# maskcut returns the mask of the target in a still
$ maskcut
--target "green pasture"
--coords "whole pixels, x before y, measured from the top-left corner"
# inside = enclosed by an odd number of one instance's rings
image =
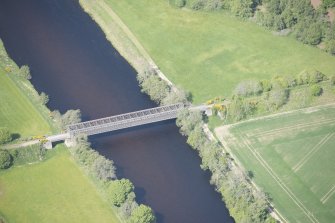
[[[0,127],[7,127],[11,132],[15,134],[19,134],[21,137],[25,137],[37,135],[42,135],[50,133],[50,128],[47,122],[38,111],[27,97],[20,90],[15,84],[4,70],[0,66]],[[13,75],[15,74],[8,74]]]
[[[14,167],[5,171],[0,171],[0,213],[10,222],[74,222],[107,222],[111,223],[115,222],[119,222],[109,204],[101,198],[96,188],[85,174],[80,170],[67,150],[62,146],[57,146],[52,157],[43,162],[19,167]]]
[[[230,127],[229,134],[221,128],[217,128],[216,132],[219,138],[227,142],[229,150],[246,169],[252,171],[254,180],[264,191],[269,193],[273,201],[274,205],[279,211],[283,218],[290,222],[332,222],[335,217],[335,130],[335,106],[313,108],[287,114],[275,116],[258,120],[245,122]]]
[[[198,12],[185,9],[178,9],[169,6],[167,0],[143,0],[139,1],[127,0],[122,1],[116,0],[105,0],[131,30],[161,69],[172,82],[192,92],[196,104],[217,96],[230,96],[232,89],[240,80],[270,78],[276,75],[295,75],[305,69],[317,69],[329,75],[334,74],[335,66],[335,58],[316,48],[304,45],[292,38],[277,36],[252,22],[240,20],[222,12]],[[111,20],[108,14],[102,14],[106,21]]]

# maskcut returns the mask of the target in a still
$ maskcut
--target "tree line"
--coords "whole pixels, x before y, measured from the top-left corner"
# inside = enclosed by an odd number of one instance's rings
[[[279,31],[292,31],[292,32],[296,39],[306,44],[313,45],[324,44],[321,48],[330,54],[335,55],[335,22],[331,23],[328,18],[328,9],[335,7],[335,0],[323,0],[321,6],[315,9],[312,7],[310,0],[169,0],[170,4],[180,8],[185,7],[195,10],[205,10],[210,11],[225,10],[240,18],[253,20],[258,24],[272,30]]]
[[[209,140],[203,129],[204,122],[202,113],[198,112],[190,112],[187,108],[179,113],[176,123],[179,128],[182,135],[187,136],[187,143],[198,152],[202,160],[201,167],[204,170],[209,170],[211,173],[211,184],[215,185],[216,190],[220,193],[229,210],[231,216],[238,222],[268,222],[266,223],[276,222],[270,215],[271,208],[266,195],[253,187],[247,174],[235,166],[233,161],[229,154],[223,152],[223,146],[217,141]],[[165,81],[159,78],[155,70],[147,69],[138,75],[138,80],[143,92],[149,95],[152,100],[159,104],[167,104],[180,103],[190,104],[192,96],[190,93],[178,89],[172,90]]]
[[[219,113],[222,118],[229,122],[236,122],[256,114],[261,113],[275,112],[290,101],[290,95],[292,90],[302,88],[306,90],[302,92],[304,98],[319,97],[324,91],[322,83],[327,84],[328,80],[330,86],[335,86],[335,75],[328,77],[319,71],[315,70],[304,70],[295,77],[293,76],[276,76],[271,79],[272,80],[264,79],[260,81],[256,80],[246,80],[239,83],[233,91],[230,103],[217,109],[214,106],[215,113]]]
[[[135,201],[136,196],[134,192],[134,186],[130,180],[126,179],[118,179],[116,173],[116,168],[113,161],[106,158],[93,149],[92,149],[90,144],[87,140],[87,136],[82,135],[76,138],[75,146],[68,148],[75,159],[83,168],[86,172],[94,178],[94,182],[101,188],[105,196],[111,205],[116,209],[118,213],[126,222],[135,223],[154,223],[156,220],[153,210],[148,206],[141,204],[140,205]]]

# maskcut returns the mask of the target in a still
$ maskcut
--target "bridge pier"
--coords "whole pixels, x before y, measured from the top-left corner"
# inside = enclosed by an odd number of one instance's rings
[[[67,140],[66,138],[64,142],[67,147],[72,147],[76,145],[76,140],[72,138],[67,138]]]
[[[52,142],[48,140],[48,142],[47,140],[44,144],[43,142],[43,147],[46,149],[52,149],[53,148],[52,143]]]

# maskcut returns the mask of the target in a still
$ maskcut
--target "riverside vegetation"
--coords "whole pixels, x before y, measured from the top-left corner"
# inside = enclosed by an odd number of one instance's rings
[[[121,221],[113,212],[118,211],[122,221],[147,223],[156,222],[152,209],[144,205],[138,205],[135,201],[134,187],[130,181],[125,179],[117,180],[113,163],[90,148],[89,144],[84,137],[79,139],[77,146],[68,149],[72,153],[68,153],[63,145],[57,146],[56,151],[48,151],[43,148],[42,143],[16,149],[0,149],[0,178],[1,182],[0,189],[3,201],[0,205],[0,221],[24,221],[28,220],[34,222],[62,222],[66,221],[77,222],[87,221],[114,222]],[[80,121],[80,110],[70,110],[63,114],[58,111],[50,112],[46,106],[49,97],[44,93],[38,94],[28,80],[32,78],[28,66],[18,67],[8,56],[0,40],[0,78],[2,86],[0,92],[1,99],[0,116],[0,147],[14,139],[16,143],[21,143],[27,140],[34,139],[34,135],[41,139],[42,134],[63,131],[66,125]],[[59,213],[51,210],[64,207],[64,200],[70,200],[71,205],[65,210],[71,210],[71,214],[65,212]],[[70,154],[78,162],[90,179],[83,175],[73,162]],[[84,188],[86,196],[82,196],[82,190],[77,190],[77,187]],[[54,191],[49,189],[49,182],[54,182],[53,187]],[[31,207],[29,213],[25,213],[27,205]],[[28,194],[33,194],[34,202]],[[90,180],[94,182],[95,186],[91,185]],[[23,165],[25,168],[16,168]],[[37,199],[40,203],[36,204]],[[26,164],[35,164],[30,166]],[[87,207],[91,205],[95,207]]]
[[[265,94],[267,102],[265,112],[274,112],[287,102],[295,93],[300,94],[302,88],[304,91],[301,98],[307,95],[318,95],[323,88],[325,94],[331,93],[332,89],[326,79],[312,83],[300,83],[293,87],[283,87],[281,81],[290,75],[296,74],[307,68],[308,75],[312,69],[321,70],[311,74],[323,73],[330,77],[334,68],[334,58],[323,53],[318,50],[299,44],[291,38],[284,38],[275,36],[251,23],[235,20],[225,13],[193,12],[189,10],[179,10],[168,6],[166,1],[156,1],[154,5],[151,0],[141,1],[106,1],[100,0],[97,5],[89,1],[81,1],[81,5],[85,8],[103,29],[107,36],[118,49],[126,48],[122,43],[125,39],[129,50],[123,50],[124,55],[133,65],[140,60],[132,58],[136,49],[129,39],[127,34],[122,32],[124,24],[120,24],[115,17],[115,11],[140,40],[159,66],[173,82],[180,85],[191,92],[195,102],[198,103],[221,94],[228,95],[238,83],[246,79],[264,79]],[[201,115],[197,114],[182,115],[177,121],[183,134],[188,134],[188,143],[198,150],[203,162],[202,167],[212,171],[212,182],[223,196],[232,215],[237,221],[255,222],[274,221],[269,215],[270,205],[266,196],[250,185],[250,174],[235,168],[234,163],[228,154],[224,153],[222,147],[215,143],[214,149],[210,149],[208,141],[202,127]],[[144,92],[148,93],[153,100],[160,103],[164,102],[165,97],[176,93],[155,74],[155,70],[149,69],[139,73],[139,80]],[[239,12],[245,12],[236,6],[250,6],[251,1],[181,1],[180,7],[187,6],[191,2],[201,2],[199,9],[204,9],[206,2],[216,2],[221,10],[222,2],[236,4],[231,8]],[[235,96],[237,103],[259,95],[256,95]],[[274,76],[278,83],[274,87],[268,77],[279,73],[284,76]],[[118,34],[114,35],[106,24],[110,24],[116,29]],[[186,131],[182,130],[189,123],[201,123],[193,125]],[[141,71],[145,64],[136,63],[136,68]],[[301,1],[303,9],[306,5],[307,1]],[[255,11],[249,10],[250,17],[254,15]],[[327,34],[333,29],[330,25],[327,30]],[[161,86],[161,91],[157,90],[154,86]],[[303,102],[301,108],[311,102]],[[265,5],[257,7],[264,10]],[[312,18],[318,13],[313,11]],[[302,14],[298,14],[302,23]],[[120,33],[122,40],[117,37]],[[259,87],[257,80],[255,87]],[[277,32],[281,35],[286,32]],[[305,34],[310,34],[304,29]],[[243,114],[240,118],[247,117]],[[176,1],[170,1],[173,5]],[[255,207],[255,213],[251,207]],[[139,57],[143,59],[140,52]]]
[[[304,44],[291,37],[278,36],[253,22],[235,18],[232,14],[225,10],[216,11],[181,9],[173,7],[166,0],[151,1],[153,0],[133,1],[100,0],[96,1],[87,0],[80,2],[102,28],[115,47],[119,48],[122,55],[133,64],[137,64],[135,68],[140,71],[146,66],[142,57],[130,42],[127,33],[122,32],[125,24],[152,58],[163,73],[176,85],[192,93],[194,103],[199,104],[217,96],[228,97],[239,82],[250,79],[270,79],[274,76],[294,76],[305,70],[317,70],[330,77],[335,69],[335,57],[328,54],[315,47]],[[118,20],[111,16],[112,12],[118,15],[122,20],[124,24],[118,27]],[[134,55],[131,58],[128,54]]]
[[[295,76],[275,76],[270,80],[264,79],[260,81],[254,80],[246,80],[239,83],[232,92],[232,96],[225,105],[220,105],[221,102],[219,96],[217,99],[210,100],[206,103],[216,103],[218,104],[213,106],[214,114],[220,115],[221,121],[217,120],[217,118],[210,118],[210,122],[211,128],[226,123],[230,123],[235,122],[252,117],[270,114],[272,113],[285,111],[334,102],[335,91],[335,87],[334,83],[335,75],[329,77],[317,70],[306,70]]]
[[[209,140],[203,129],[203,115],[199,112],[191,112],[186,109],[178,114],[177,124],[180,128],[181,135],[187,136],[187,143],[193,148],[198,151],[199,155],[202,159],[201,169],[211,171],[211,182],[222,196],[233,218],[238,222],[276,222],[270,215],[271,208],[266,195],[253,187],[247,174],[235,166],[233,161],[229,155],[223,151],[223,147],[215,140]],[[152,99],[161,104],[170,103],[186,103],[190,99],[190,95],[180,90],[172,90],[165,81],[158,77],[154,70],[148,70],[138,74],[138,80],[143,92],[147,93]]]

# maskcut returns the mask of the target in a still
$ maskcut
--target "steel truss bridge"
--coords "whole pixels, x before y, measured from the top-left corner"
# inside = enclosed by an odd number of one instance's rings
[[[175,119],[179,111],[186,107],[181,103],[169,105],[147,109],[123,114],[108,117],[89,121],[82,122],[74,124],[68,125],[65,133],[60,134],[46,137],[47,142],[45,145],[46,148],[52,148],[52,143],[59,141],[64,141],[70,145],[74,138],[79,135],[83,134],[88,136],[103,133],[119,130],[142,125],[158,122],[166,120]],[[200,106],[196,106],[188,107],[188,109],[193,110],[208,111],[206,110],[211,109],[211,105],[202,105]]]
[[[88,121],[70,125],[66,128],[71,138],[77,135],[84,134],[88,136],[117,130],[143,125],[176,118],[179,111],[184,108],[184,104],[175,104],[171,105],[164,106],[148,109],[138,111],[104,118]]]

